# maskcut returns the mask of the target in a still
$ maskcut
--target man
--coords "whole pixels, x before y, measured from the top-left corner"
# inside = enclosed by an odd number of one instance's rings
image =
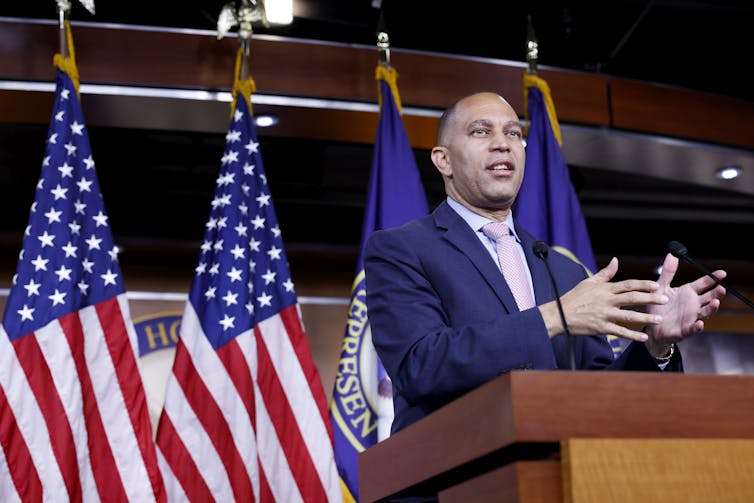
[[[438,145],[431,151],[432,161],[443,176],[447,198],[431,215],[413,221],[402,227],[373,233],[365,247],[367,299],[373,342],[393,384],[395,416],[391,431],[396,432],[463,394],[505,372],[516,369],[560,369],[571,368],[566,339],[545,264],[531,252],[536,238],[514,223],[511,210],[524,176],[525,152],[519,118],[507,101],[493,93],[478,93],[460,99],[443,114],[438,130]],[[611,283],[619,267],[615,257],[607,266],[589,278],[582,266],[553,251],[548,258],[556,278],[569,331],[574,337],[575,364],[577,369],[682,370],[681,356],[674,343],[702,330],[705,319],[716,312],[726,291],[705,276],[676,288],[670,286],[678,265],[678,258],[667,255],[659,281],[633,279]],[[534,299],[533,307],[520,309],[497,260],[496,243],[484,233],[485,224],[504,221],[517,241],[515,254],[524,260],[524,293]],[[633,341],[616,360],[605,335],[609,333]],[[725,271],[716,271],[717,278],[725,278]]]

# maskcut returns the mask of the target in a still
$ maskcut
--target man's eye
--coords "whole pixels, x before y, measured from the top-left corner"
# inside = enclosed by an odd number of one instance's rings
[[[471,131],[473,135],[484,135],[488,132],[484,129],[475,129]]]

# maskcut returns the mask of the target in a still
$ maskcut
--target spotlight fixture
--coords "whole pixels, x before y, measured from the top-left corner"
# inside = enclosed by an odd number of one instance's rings
[[[261,114],[254,117],[254,121],[256,126],[260,128],[264,128],[273,126],[279,123],[279,119],[277,116],[269,114]]]
[[[717,169],[715,172],[716,177],[725,180],[730,180],[734,179],[738,177],[742,174],[742,170],[740,166],[734,165],[727,165]]]
[[[261,23],[266,29],[272,26],[287,25],[293,22],[292,7],[292,0],[240,0],[240,3],[229,2],[222,7],[217,23],[217,36],[220,40],[228,33],[231,28],[238,26],[239,30],[238,34],[240,39],[247,42],[251,35],[253,23]],[[247,47],[244,52],[248,53]]]
[[[272,25],[287,25],[291,24],[293,20],[292,9],[292,0],[266,0],[264,4],[266,12],[267,21]]]

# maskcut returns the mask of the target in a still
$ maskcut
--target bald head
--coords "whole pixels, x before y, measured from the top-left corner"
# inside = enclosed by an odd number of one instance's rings
[[[437,144],[443,146],[447,144],[448,140],[447,136],[453,122],[457,119],[458,111],[464,107],[465,103],[474,99],[484,97],[493,97],[500,100],[510,107],[507,101],[499,95],[493,92],[482,91],[484,92],[475,92],[461,97],[451,104],[443,113],[440,118],[437,131]]]

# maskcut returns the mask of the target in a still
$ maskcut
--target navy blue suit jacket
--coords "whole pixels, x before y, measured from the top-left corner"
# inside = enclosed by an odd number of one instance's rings
[[[570,362],[565,335],[549,339],[539,309],[519,310],[499,268],[472,229],[447,203],[443,202],[432,214],[400,227],[373,233],[366,243],[364,256],[368,310],[374,347],[392,381],[395,413],[392,431],[398,431],[465,393],[505,372],[516,369],[569,369]],[[573,337],[577,369],[599,369],[660,370],[643,344],[630,344],[616,360],[605,336]],[[529,264],[537,305],[555,300],[545,263],[533,255],[532,246],[536,238],[516,225]],[[587,277],[584,268],[558,252],[550,252],[549,259],[561,295]]]

